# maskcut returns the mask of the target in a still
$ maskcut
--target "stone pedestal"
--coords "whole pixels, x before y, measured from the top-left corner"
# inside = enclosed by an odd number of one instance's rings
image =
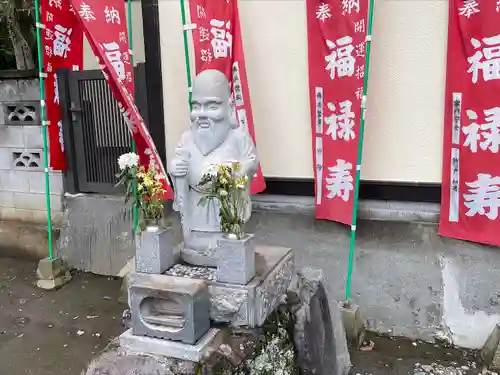
[[[209,296],[206,283],[200,280],[180,278],[163,275],[136,273],[129,276],[130,307],[132,318],[132,333],[137,336],[147,336],[161,339],[177,341],[192,345],[196,343],[210,328],[209,312],[210,308]]]
[[[364,339],[365,331],[364,321],[362,317],[361,312],[358,306],[350,301],[348,302],[342,300],[339,304],[339,310],[340,308],[343,323],[349,345],[351,345],[355,347],[359,347],[362,343]]]
[[[241,239],[230,239],[223,236],[218,242],[217,281],[224,283],[245,285],[255,276],[255,250],[253,244],[253,235],[249,234]]]
[[[213,321],[221,323],[228,323],[235,327],[246,326],[253,328],[261,326],[269,315],[280,304],[282,296],[285,295],[293,275],[293,254],[290,248],[267,246],[255,246],[256,263],[255,267],[256,271],[253,279],[246,285],[231,284],[211,280],[211,272],[205,272],[206,277],[198,270],[193,273],[190,266],[182,266],[185,274],[180,273],[180,267],[175,267],[166,271],[167,276],[172,270],[180,277],[190,277],[204,279],[207,283],[211,302],[210,317]]]
[[[59,288],[71,280],[71,275],[65,262],[60,258],[56,258],[52,259],[48,258],[45,258],[41,260],[40,259],[37,270],[37,275],[38,279],[36,284],[40,289],[50,290]]]
[[[172,358],[193,362],[200,362],[206,355],[209,348],[216,340],[216,338],[220,331],[217,329],[211,329],[193,345],[191,345],[173,341],[133,335],[131,328],[120,336],[119,340],[122,347],[133,352],[145,353]]]
[[[136,236],[136,254],[135,258],[136,264],[136,272],[155,274],[160,274],[173,265],[175,261],[174,258],[174,252],[171,229],[169,229],[158,226],[149,226],[142,232]]]

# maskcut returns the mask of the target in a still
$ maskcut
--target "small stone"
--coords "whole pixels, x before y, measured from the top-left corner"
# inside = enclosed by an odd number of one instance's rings
[[[65,344],[64,343],[63,347],[67,347],[69,345]]]
[[[412,345],[415,347],[417,347],[417,343],[416,342],[412,342]]]
[[[464,365],[465,366],[461,366],[461,369],[465,370],[469,370],[470,368],[469,367]]]
[[[101,336],[101,334],[100,333],[96,333],[95,336],[95,337],[100,338]]]
[[[78,330],[77,333],[78,336],[80,336],[84,334],[84,331],[82,330]]]

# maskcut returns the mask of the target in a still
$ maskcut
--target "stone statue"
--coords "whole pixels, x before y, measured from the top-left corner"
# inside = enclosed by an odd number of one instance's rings
[[[216,253],[217,241],[221,236],[218,205],[216,201],[209,202],[205,205],[198,205],[203,193],[197,188],[201,178],[213,164],[235,161],[240,162],[243,173],[249,177],[248,189],[258,167],[258,162],[255,146],[248,132],[239,126],[236,119],[235,109],[230,97],[230,85],[225,75],[217,70],[205,70],[195,77],[192,94],[192,109],[190,114],[191,126],[183,135],[175,151],[175,156],[171,162],[170,173],[173,178],[175,192],[174,209],[180,213],[182,222],[184,238],[184,249],[181,254],[186,262],[197,265],[216,266]],[[251,205],[249,200],[242,219],[246,222],[251,216]]]

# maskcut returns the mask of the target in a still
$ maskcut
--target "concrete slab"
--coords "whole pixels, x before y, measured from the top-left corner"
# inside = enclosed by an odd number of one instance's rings
[[[148,353],[153,355],[157,355],[195,362],[200,362],[206,355],[212,343],[221,330],[215,329],[211,329],[194,345],[190,345],[172,341],[141,336],[134,336],[131,329],[129,329],[120,336],[119,340],[121,346],[131,351],[141,353]]]

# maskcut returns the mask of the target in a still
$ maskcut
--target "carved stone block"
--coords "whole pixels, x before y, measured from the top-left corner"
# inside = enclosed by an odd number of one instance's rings
[[[129,279],[129,286],[130,306],[132,318],[132,333],[137,336],[145,336],[182,342],[193,345],[209,330],[210,326],[209,312],[210,308],[210,299],[205,281],[161,275],[140,273],[133,273]]]
[[[161,274],[173,265],[175,261],[171,230],[156,226],[148,227],[141,234],[136,237],[136,255],[135,259],[136,263],[136,272],[156,274]]]
[[[213,321],[218,322],[229,323],[233,326],[247,326],[251,328],[261,326],[267,318],[279,305],[291,281],[293,273],[293,255],[292,250],[288,248],[267,246],[257,246],[255,250],[256,256],[256,275],[247,285],[241,285],[218,282],[208,282],[211,301],[211,307],[210,314]]]
[[[221,238],[218,243],[217,281],[232,284],[246,285],[255,275],[255,250],[253,244],[253,235],[250,234],[241,239],[235,239]]]

